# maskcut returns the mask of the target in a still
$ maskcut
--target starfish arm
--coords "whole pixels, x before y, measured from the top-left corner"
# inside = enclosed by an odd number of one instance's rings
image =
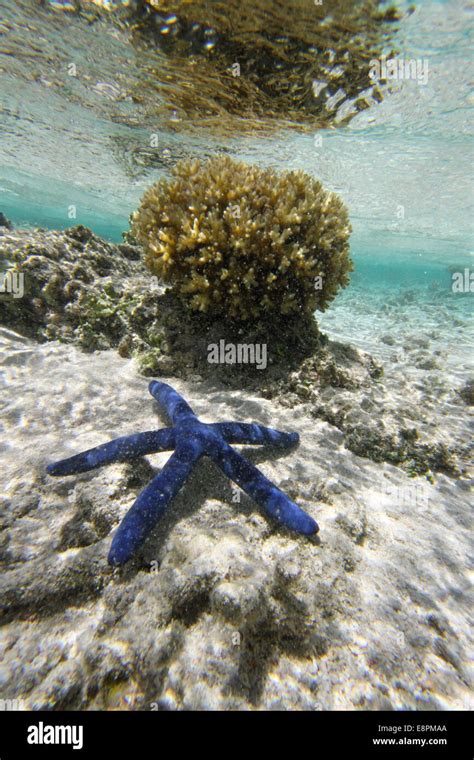
[[[85,472],[115,462],[122,462],[160,451],[172,450],[175,446],[175,431],[171,428],[164,428],[157,431],[148,431],[118,438],[76,455],[49,465],[46,471],[53,476],[61,476]]]
[[[223,437],[226,442],[232,444],[240,443],[245,444],[269,444],[276,447],[288,448],[293,446],[300,441],[298,433],[288,433],[265,427],[256,424],[232,422],[224,422],[222,423],[215,423],[210,426]]]
[[[149,391],[168,415],[174,424],[184,421],[187,418],[195,418],[195,414],[185,400],[171,386],[159,381],[151,381],[149,385]]]
[[[193,466],[202,453],[201,447],[195,442],[188,442],[178,446],[161,471],[141,493],[125,516],[118,528],[112,542],[108,558],[109,563],[114,566],[119,566],[129,561],[162,516],[169,504],[181,488],[191,472]]]
[[[257,468],[226,444],[213,459],[227,476],[235,482],[259,504],[263,507],[268,514],[289,528],[301,534],[310,535],[318,532],[319,528],[316,522],[264,476]]]

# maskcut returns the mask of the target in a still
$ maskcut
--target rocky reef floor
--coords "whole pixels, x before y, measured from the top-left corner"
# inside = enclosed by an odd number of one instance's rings
[[[171,296],[151,285],[136,246],[107,244],[82,227],[63,232],[1,229],[0,264],[25,273],[25,297],[0,296],[1,457],[3,480],[0,533],[1,679],[3,698],[19,699],[26,709],[371,709],[470,709],[470,589],[467,569],[470,544],[472,396],[468,316],[462,298],[446,305],[437,293],[413,297],[409,290],[372,295],[364,289],[347,291],[305,336],[292,324],[294,350],[289,358],[275,329],[266,370],[208,365],[205,348],[212,338],[239,339],[227,326],[186,319]],[[166,425],[146,391],[148,375],[173,384],[205,421],[240,419],[300,433],[301,445],[289,453],[246,448],[249,458],[320,523],[320,535],[311,539],[296,536],[268,521],[246,495],[237,491],[211,463],[203,460],[137,558],[120,570],[111,570],[106,559],[113,530],[166,454],[63,479],[48,478],[45,465],[120,435]],[[261,325],[245,342],[265,335]]]

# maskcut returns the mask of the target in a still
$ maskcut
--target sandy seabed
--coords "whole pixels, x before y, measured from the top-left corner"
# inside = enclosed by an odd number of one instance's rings
[[[134,562],[115,572],[106,563],[111,534],[137,495],[168,455],[160,454],[133,464],[116,464],[91,473],[53,480],[44,473],[46,464],[121,435],[166,425],[134,363],[109,350],[86,355],[71,345],[35,342],[1,327],[2,527],[2,575],[0,593],[3,617],[0,680],[2,697],[19,699],[26,709],[64,708],[87,709],[470,709],[470,590],[468,574],[471,481],[466,467],[459,476],[410,477],[404,469],[351,453],[339,428],[315,418],[305,402],[291,407],[246,391],[219,388],[195,377],[185,381],[162,377],[181,392],[204,421],[243,420],[300,433],[300,447],[286,453],[247,447],[248,457],[320,523],[320,535],[311,539],[295,536],[269,522],[246,495],[236,491],[211,462],[202,461]],[[470,408],[458,393],[471,371],[465,302],[449,309],[433,302],[422,307],[401,291],[391,303],[386,292],[369,301],[356,291],[325,314],[321,325],[330,335],[372,352],[384,365],[385,375],[378,392],[394,415],[412,405],[443,435],[470,443]],[[360,393],[361,414],[370,414],[370,405]]]

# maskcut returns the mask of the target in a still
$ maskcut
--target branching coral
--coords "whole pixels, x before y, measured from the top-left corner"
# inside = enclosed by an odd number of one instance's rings
[[[318,181],[301,171],[288,171],[280,173],[235,161],[226,156],[217,156],[204,163],[197,161],[184,161],[177,164],[170,180],[161,179],[145,193],[140,208],[132,217],[132,233],[144,245],[148,267],[185,297],[190,307],[213,316],[224,315],[238,321],[251,319],[263,314],[310,314],[316,309],[324,310],[340,288],[347,285],[351,265],[348,242],[350,227],[346,208],[336,195],[326,191]]]

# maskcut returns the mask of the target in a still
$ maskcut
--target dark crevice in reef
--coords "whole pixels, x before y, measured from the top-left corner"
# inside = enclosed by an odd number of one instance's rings
[[[209,609],[209,589],[204,589],[201,591],[197,591],[190,597],[175,600],[173,607],[172,615],[173,619],[180,621],[188,628],[193,626],[199,619],[204,612]]]
[[[467,406],[474,406],[474,378],[467,381],[458,393]]]
[[[268,671],[276,656],[278,641],[274,638],[248,629],[243,631],[238,673],[236,677],[231,683],[229,687],[230,692],[247,699],[254,706],[259,704],[265,684]]]

